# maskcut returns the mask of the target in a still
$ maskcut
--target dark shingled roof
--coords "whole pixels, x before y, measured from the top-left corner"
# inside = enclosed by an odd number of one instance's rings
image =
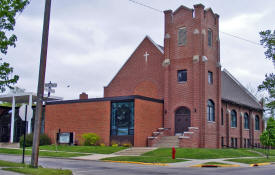
[[[262,110],[264,109],[262,107],[256,98],[238,81],[225,69],[224,69],[221,74],[221,88],[222,100],[237,104],[252,108]]]

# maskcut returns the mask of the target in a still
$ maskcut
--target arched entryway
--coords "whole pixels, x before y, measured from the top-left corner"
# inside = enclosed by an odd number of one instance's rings
[[[181,134],[186,131],[188,131],[188,127],[192,126],[191,125],[191,121],[190,110],[188,108],[184,107],[181,107],[177,109],[175,113],[175,134],[177,134],[181,133]]]

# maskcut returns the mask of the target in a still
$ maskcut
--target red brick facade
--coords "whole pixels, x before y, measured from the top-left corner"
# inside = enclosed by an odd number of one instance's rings
[[[45,122],[45,132],[51,139],[54,144],[57,136],[56,135],[59,131],[64,132],[74,132],[74,144],[82,144],[81,135],[85,133],[94,133],[98,134],[101,138],[100,142],[106,145],[110,145],[111,140],[110,137],[110,133],[111,105],[112,99],[105,99],[103,98],[98,100],[98,99],[91,102],[88,99],[84,100],[68,101],[63,104],[62,103],[50,104],[46,105]],[[154,130],[163,126],[163,103],[160,101],[156,102],[151,100],[135,98],[134,101],[134,107],[135,105],[134,114],[135,123],[134,126],[134,146],[147,146],[147,138],[151,135]]]
[[[74,132],[75,138],[75,142],[81,144],[81,135],[85,133],[97,133],[102,139],[102,143],[109,145],[110,137],[110,101],[104,101],[102,102],[98,102],[76,103],[62,104],[48,105],[46,106],[45,119],[45,133],[51,137],[53,143],[55,143],[56,137],[56,133],[58,133],[59,129],[63,132]]]
[[[103,138],[102,142],[108,145],[110,144],[110,130],[111,100],[107,99],[135,95],[144,97],[140,98],[135,98],[134,109],[135,122],[134,141],[134,146],[143,146],[152,145],[161,139],[153,136],[156,134],[169,135],[175,135],[177,124],[175,120],[176,110],[183,108],[188,110],[191,122],[187,129],[179,139],[179,146],[186,147],[219,148],[224,147],[247,147],[248,141],[250,146],[259,144],[259,136],[264,128],[262,117],[262,111],[261,107],[257,108],[241,104],[238,101],[233,103],[222,98],[222,75],[220,61],[219,26],[219,16],[210,9],[204,9],[204,5],[198,4],[192,9],[183,6],[179,7],[176,11],[168,10],[164,12],[165,20],[165,25],[164,48],[153,42],[147,35],[127,61],[111,81],[104,89],[104,96],[103,101],[97,102],[85,102],[86,94],[81,95],[81,102],[77,102],[66,104],[49,105],[46,110],[45,131],[53,138],[59,127],[62,131],[74,131],[76,136],[76,140],[80,140],[81,133],[90,132],[96,132]],[[179,35],[178,31],[183,28],[186,30],[186,40],[185,44],[178,44],[179,40]],[[208,119],[208,101],[214,104],[214,119]],[[237,116],[237,127],[231,127],[231,111],[235,109]],[[183,70],[187,71],[187,81],[181,82],[178,81],[178,72]],[[244,129],[244,114],[250,115],[249,125],[249,129]],[[255,130],[255,116],[258,116],[260,120],[260,126],[259,130]],[[213,82],[209,81],[209,74],[212,75]],[[156,99],[163,100],[163,103],[156,102]],[[246,96],[251,94],[244,92]],[[257,100],[253,101],[258,104]],[[147,100],[142,98],[147,97]]]

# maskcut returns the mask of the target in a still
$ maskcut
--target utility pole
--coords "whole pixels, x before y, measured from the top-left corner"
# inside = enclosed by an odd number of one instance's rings
[[[38,81],[37,96],[37,100],[35,118],[34,132],[33,139],[33,143],[31,160],[31,164],[32,166],[37,168],[38,166],[39,146],[39,142],[41,126],[42,111],[43,105],[44,86],[45,80],[46,64],[47,56],[48,40],[49,28],[50,14],[51,4],[51,0],[45,0],[45,5],[44,20],[43,29],[42,40],[41,49],[40,64]]]

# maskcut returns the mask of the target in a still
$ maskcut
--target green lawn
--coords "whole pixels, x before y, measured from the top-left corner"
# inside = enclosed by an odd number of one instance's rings
[[[57,169],[43,168],[35,168],[26,167],[22,168],[4,168],[1,170],[16,172],[24,174],[35,175],[72,175],[72,171],[70,170]]]
[[[128,148],[126,147],[120,147],[102,146],[65,146],[67,145],[61,146],[57,146],[57,151],[73,152],[90,153],[108,154],[109,154]],[[56,146],[54,145],[47,145],[43,146],[40,146],[40,150],[50,150],[54,151],[56,150]]]
[[[250,152],[249,150],[245,149],[214,149],[194,148],[176,148],[176,158],[198,159],[206,159],[225,158],[245,157],[259,157],[260,155],[256,153]],[[144,156],[166,157],[171,157],[171,148],[162,148],[149,152],[145,153]]]
[[[120,156],[116,157],[113,157],[101,159],[104,160],[121,161],[137,162],[150,163],[171,163],[187,161],[188,160],[180,159],[173,159],[169,157],[158,157],[136,156]]]
[[[19,163],[11,162],[0,160],[0,167],[24,167],[27,165]]]
[[[264,149],[253,149],[253,150],[260,152],[264,154],[266,153],[266,150]],[[275,156],[275,149],[270,149],[270,156]]]
[[[275,162],[275,157],[270,157],[269,159],[263,158],[256,158],[252,159],[248,158],[238,159],[230,159],[226,161],[229,161],[242,163],[251,164],[260,163],[271,162]]]
[[[39,154],[39,156],[50,157],[71,157],[84,156],[88,154],[74,153],[58,152],[52,152],[40,151]],[[12,149],[4,148],[0,148],[0,153],[11,154],[22,155],[22,149]],[[26,150],[25,153],[25,155],[31,155],[31,150]]]
[[[2,168],[2,170],[9,171],[11,171],[25,174],[36,175],[50,175],[72,175],[72,171],[70,170],[54,169],[38,167],[40,168],[31,168],[29,165],[18,163],[13,162],[5,161],[0,160],[0,167],[10,167],[8,168]]]

